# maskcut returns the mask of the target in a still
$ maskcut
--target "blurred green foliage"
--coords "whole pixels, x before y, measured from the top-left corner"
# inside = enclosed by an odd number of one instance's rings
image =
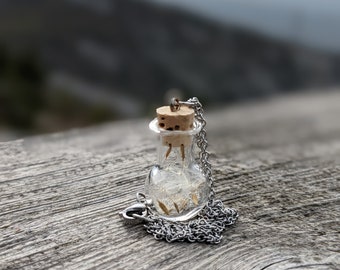
[[[77,97],[73,95],[66,89],[50,89],[45,95],[45,107],[46,109],[43,114],[45,119],[50,119],[49,123],[53,122],[53,128],[45,124],[40,122],[44,129],[49,131],[53,131],[71,128],[76,127],[113,120],[115,117],[114,113],[104,104],[90,104],[86,102],[81,100]]]
[[[36,54],[29,52],[14,55],[7,50],[4,46],[0,46],[0,126],[18,132],[22,135],[36,133],[53,132],[98,123],[115,119],[114,113],[106,106],[102,104],[90,104],[73,95],[66,89],[53,89],[46,83],[48,74],[40,63],[39,58]]]
[[[14,57],[8,52],[4,46],[0,46],[0,123],[12,127],[19,129],[24,129],[31,128],[34,123],[34,119],[37,112],[43,109],[43,87],[45,74],[37,60],[37,57],[32,53],[26,53]]]

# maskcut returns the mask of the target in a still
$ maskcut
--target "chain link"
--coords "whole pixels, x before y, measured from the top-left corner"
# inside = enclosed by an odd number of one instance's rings
[[[229,226],[235,223],[238,217],[238,214],[236,210],[229,208],[225,208],[221,200],[215,200],[215,193],[214,189],[211,165],[209,161],[209,153],[206,151],[208,144],[206,137],[206,122],[203,116],[203,109],[201,104],[197,98],[193,97],[186,102],[175,100],[178,104],[175,106],[182,105],[186,105],[191,107],[194,109],[196,118],[202,125],[201,130],[196,136],[196,144],[200,150],[199,157],[200,166],[208,182],[210,188],[210,192],[208,202],[196,217],[196,218],[187,222],[170,221],[160,217],[152,213],[149,205],[145,206],[149,209],[147,219],[148,222],[144,225],[148,233],[153,234],[154,238],[158,240],[164,239],[169,242],[180,241],[186,240],[190,242],[204,242],[216,244],[220,242],[222,238],[222,233],[226,226]]]
[[[214,190],[212,172],[211,165],[209,161],[209,154],[206,150],[208,145],[208,142],[206,136],[207,136],[205,127],[206,125],[206,121],[203,116],[204,111],[202,106],[197,97],[193,97],[186,102],[192,105],[190,106],[194,109],[196,118],[201,124],[202,125],[201,130],[196,136],[196,143],[200,150],[199,154],[199,158],[200,166],[207,180],[210,188],[209,201],[213,200],[215,196],[215,192]]]

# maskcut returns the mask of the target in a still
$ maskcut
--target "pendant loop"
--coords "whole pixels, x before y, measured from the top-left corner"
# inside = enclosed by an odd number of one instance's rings
[[[173,98],[171,99],[170,108],[172,112],[174,112],[179,110],[180,109],[180,105],[179,100],[178,98]]]

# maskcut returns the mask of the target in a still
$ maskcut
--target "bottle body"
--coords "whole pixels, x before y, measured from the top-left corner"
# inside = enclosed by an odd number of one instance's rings
[[[150,123],[150,128],[159,134],[158,147],[158,160],[156,165],[151,170],[145,184],[146,193],[152,200],[155,211],[161,216],[169,220],[182,221],[188,220],[197,214],[206,203],[208,199],[210,189],[207,180],[195,159],[194,154],[194,150],[195,142],[194,135],[198,133],[201,127],[197,122],[190,131],[163,131],[158,128],[156,119]]]

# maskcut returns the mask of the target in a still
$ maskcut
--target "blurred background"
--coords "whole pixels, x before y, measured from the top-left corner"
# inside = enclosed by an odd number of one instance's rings
[[[143,0],[29,0],[0,0],[0,141],[30,135],[57,131],[123,119],[154,116],[154,108],[168,102],[171,96],[180,96],[183,100],[196,95],[205,106],[215,107],[273,97],[292,92],[334,91],[340,83],[340,3],[333,0],[290,0],[280,1],[258,0]]]

